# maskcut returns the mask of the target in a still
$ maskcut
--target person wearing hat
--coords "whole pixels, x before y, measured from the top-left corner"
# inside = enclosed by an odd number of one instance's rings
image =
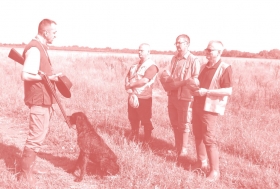
[[[227,103],[228,96],[232,95],[232,69],[230,65],[221,60],[221,56],[224,49],[222,42],[218,41],[210,41],[205,51],[208,62],[201,66],[201,71],[198,78],[200,83],[200,87],[198,91],[193,92],[194,98],[192,116],[193,132],[195,137],[195,141],[197,154],[197,161],[192,168],[193,170],[197,168],[207,171],[208,167],[207,157],[208,157],[210,166],[210,172],[207,176],[207,180],[212,182],[218,180],[220,176],[219,165],[219,152],[217,147],[216,132],[217,128],[216,124],[218,115],[224,115],[225,108]]]
[[[165,70],[161,75],[160,80],[168,96],[168,113],[170,121],[174,134],[175,142],[175,146],[177,153],[178,158],[182,158],[188,156],[188,149],[189,135],[191,127],[191,102],[193,101],[193,97],[191,94],[191,89],[192,91],[191,85],[195,86],[199,85],[197,78],[200,70],[200,63],[197,57],[192,54],[188,49],[190,44],[190,40],[189,36],[185,34],[180,34],[176,39],[175,43],[177,50],[176,54],[172,58],[170,68],[170,70]]]
[[[52,67],[47,51],[48,51],[48,44],[51,44],[56,36],[56,22],[48,19],[43,19],[39,24],[37,36],[28,44],[25,47],[23,52],[24,64],[21,77],[24,82],[24,103],[30,108],[29,121],[29,132],[21,158],[19,179],[25,178],[31,186],[35,184],[33,173],[43,172],[42,171],[34,167],[36,156],[40,149],[42,144],[44,141],[49,130],[49,123],[52,112],[52,105],[55,101],[51,91],[43,80],[42,72],[48,77],[51,82],[51,86],[54,87],[54,82],[58,81],[58,77],[62,74],[53,74]]]
[[[151,121],[152,115],[152,91],[154,82],[156,78],[158,72],[158,68],[155,63],[150,57],[150,45],[145,43],[144,43],[139,46],[138,52],[140,60],[139,62],[131,66],[125,79],[125,88],[129,95],[128,102],[128,117],[131,127],[131,132],[129,136],[130,139],[138,139],[139,131],[139,126],[140,124],[144,126],[144,141],[149,142],[151,138],[151,134],[153,129],[154,129]]]

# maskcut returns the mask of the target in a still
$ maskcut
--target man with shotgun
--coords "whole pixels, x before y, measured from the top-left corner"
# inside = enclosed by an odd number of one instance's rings
[[[35,184],[33,173],[45,172],[34,167],[36,156],[40,149],[42,144],[44,141],[49,130],[49,123],[52,112],[52,105],[56,102],[49,87],[44,83],[42,72],[49,78],[52,87],[54,87],[54,82],[57,81],[60,74],[53,74],[52,67],[47,51],[48,51],[48,44],[51,44],[56,36],[56,22],[48,19],[43,19],[39,24],[37,36],[25,47],[23,52],[24,64],[21,77],[24,82],[24,102],[30,108],[29,121],[29,132],[21,158],[19,179],[26,179],[31,186]]]

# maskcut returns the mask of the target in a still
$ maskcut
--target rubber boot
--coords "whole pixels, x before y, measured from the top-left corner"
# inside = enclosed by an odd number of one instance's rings
[[[149,128],[144,127],[144,143],[150,143],[151,141],[152,135],[151,137],[152,132],[153,131]]]
[[[188,145],[189,139],[188,141],[189,137],[189,133],[188,132],[184,132],[181,134],[182,138],[181,136],[182,140],[181,139],[182,143],[182,144],[179,156],[180,158],[187,157],[188,153]]]
[[[141,124],[140,120],[139,122],[130,122],[131,126],[131,131],[128,137],[129,140],[132,141],[138,142],[139,140],[139,129],[141,125]]]
[[[175,146],[177,154],[177,156],[180,154],[182,146],[182,136],[179,131],[179,130],[174,128],[173,131],[174,132]]]
[[[220,176],[219,165],[219,152],[217,148],[215,147],[207,147],[206,149],[209,160],[210,166],[210,172],[207,177],[207,181],[211,182],[215,182],[215,181],[219,180]]]
[[[195,170],[199,169],[204,172],[206,172],[208,169],[207,155],[206,148],[204,144],[202,139],[200,140],[196,139],[195,142],[197,157],[197,161],[193,166],[192,164],[191,170]]]
[[[26,147],[25,147],[22,155],[21,164],[21,171],[18,179],[25,179],[31,187],[35,185],[35,180],[33,174],[33,168],[36,157],[36,152]]]

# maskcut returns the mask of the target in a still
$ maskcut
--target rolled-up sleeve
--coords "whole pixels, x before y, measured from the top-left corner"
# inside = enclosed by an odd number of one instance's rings
[[[143,77],[150,79],[149,80],[153,79],[153,77],[157,74],[158,70],[157,66],[155,65],[153,65],[149,67],[146,71]]]
[[[40,53],[39,49],[35,47],[32,47],[26,52],[25,57],[26,57],[24,63],[23,70],[21,71],[26,72],[32,74],[37,74],[39,70],[40,66]]]

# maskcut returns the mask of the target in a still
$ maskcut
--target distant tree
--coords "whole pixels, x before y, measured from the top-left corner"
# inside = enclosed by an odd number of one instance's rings
[[[261,56],[259,57],[266,58],[268,57],[268,51],[264,50],[262,52],[261,50],[258,54]]]
[[[280,50],[276,49],[273,49],[268,52],[268,56],[271,58],[278,59],[280,59]]]

